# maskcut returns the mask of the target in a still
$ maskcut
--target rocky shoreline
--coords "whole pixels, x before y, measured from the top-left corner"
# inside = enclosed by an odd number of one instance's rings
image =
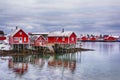
[[[39,50],[30,50],[18,51],[20,52],[12,50],[6,51],[2,51],[1,49],[0,54],[0,56],[22,56],[36,54],[63,54],[74,53],[84,51],[95,51],[92,49],[78,48],[71,48],[67,49],[63,48],[55,48],[54,50],[56,51],[54,53],[46,49],[45,51],[45,49]]]

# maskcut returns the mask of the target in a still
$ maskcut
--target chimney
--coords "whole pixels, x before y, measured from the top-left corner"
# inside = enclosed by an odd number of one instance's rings
[[[62,30],[62,34],[64,31],[64,27]]]
[[[17,25],[16,27],[16,31],[18,29]]]

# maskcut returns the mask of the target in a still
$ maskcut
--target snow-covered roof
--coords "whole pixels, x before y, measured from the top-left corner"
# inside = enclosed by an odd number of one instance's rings
[[[41,36],[45,39],[42,35],[33,35],[35,36],[31,36],[30,39],[32,41],[33,41],[37,39]]]
[[[14,30],[11,32],[12,33],[8,35],[10,36],[14,36],[18,31],[23,30],[20,28],[18,28]],[[26,32],[23,33],[28,34]]]
[[[37,33],[39,32],[33,33],[31,34],[39,35],[50,34],[47,32],[43,32],[39,33]]]
[[[114,36],[112,37],[119,38],[119,36],[118,36]]]
[[[31,33],[30,32],[29,37],[32,35],[41,35],[45,38],[47,38],[49,33],[48,32],[44,32],[38,33],[39,32],[35,33]]]
[[[9,35],[12,36],[13,36],[20,30],[22,29],[18,28],[14,30],[13,30],[11,34]]]
[[[42,35],[35,35],[30,38],[33,40],[33,41],[40,37]]]
[[[70,31],[63,32],[59,31],[55,31],[57,32],[51,32],[47,35],[49,36],[53,36],[62,37],[60,36],[67,37],[68,37],[74,32]]]

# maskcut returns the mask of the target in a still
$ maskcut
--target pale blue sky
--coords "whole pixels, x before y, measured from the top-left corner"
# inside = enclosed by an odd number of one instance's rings
[[[94,34],[96,33],[101,34],[120,34],[120,0],[0,0],[0,29],[4,30],[5,33],[9,33],[11,29],[15,28],[15,26],[18,26],[23,29],[27,32],[48,32],[61,30],[63,28],[67,31],[73,31],[79,34],[80,33],[89,34],[87,33]]]

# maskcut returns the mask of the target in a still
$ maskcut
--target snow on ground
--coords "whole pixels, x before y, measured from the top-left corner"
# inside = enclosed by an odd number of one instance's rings
[[[0,42],[0,50],[10,50],[10,45],[5,43],[3,43],[1,44]]]
[[[0,50],[10,50],[10,46],[7,40],[3,40],[5,41],[0,41]]]

